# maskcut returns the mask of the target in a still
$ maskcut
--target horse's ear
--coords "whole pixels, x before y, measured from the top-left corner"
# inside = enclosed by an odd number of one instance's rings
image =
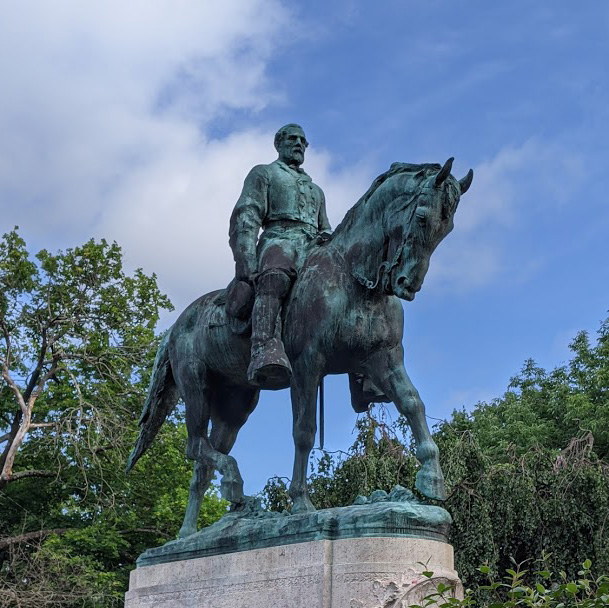
[[[434,186],[439,187],[447,178],[450,174],[452,167],[453,162],[455,157],[452,157],[447,160],[442,168],[435,178]]]
[[[474,170],[470,169],[465,177],[460,180],[459,181],[461,192],[461,194],[465,194],[468,190],[472,182],[473,178],[473,171]]]

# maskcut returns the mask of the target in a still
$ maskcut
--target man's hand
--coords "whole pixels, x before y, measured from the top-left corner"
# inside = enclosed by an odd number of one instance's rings
[[[255,260],[251,260],[244,258],[236,262],[236,268],[235,275],[237,280],[244,281],[251,284],[253,282],[252,278],[256,271],[256,264]]]

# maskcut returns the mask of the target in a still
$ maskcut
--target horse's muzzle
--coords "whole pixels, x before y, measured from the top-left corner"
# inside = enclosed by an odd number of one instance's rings
[[[398,297],[407,301],[411,301],[414,300],[416,294],[421,288],[413,288],[406,277],[400,274],[393,282],[393,291],[394,295]]]

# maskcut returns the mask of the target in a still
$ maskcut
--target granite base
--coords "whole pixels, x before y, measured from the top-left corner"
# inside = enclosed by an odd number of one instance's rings
[[[319,540],[141,566],[131,573],[130,589],[126,596],[125,608],[402,608],[418,603],[441,583],[452,587],[451,595],[462,596],[462,587],[454,567],[452,546],[442,541],[409,537],[377,537],[333,540]],[[425,572],[434,572],[430,578]]]

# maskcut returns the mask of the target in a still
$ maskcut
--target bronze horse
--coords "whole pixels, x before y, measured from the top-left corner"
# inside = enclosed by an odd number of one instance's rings
[[[416,488],[430,499],[445,499],[444,479],[439,463],[438,451],[427,425],[423,404],[403,365],[403,311],[400,299],[411,301],[422,286],[432,252],[453,227],[453,218],[461,195],[470,187],[473,171],[460,181],[451,176],[452,158],[443,165],[395,163],[376,180],[338,226],[329,241],[312,245],[284,306],[282,318],[284,342],[293,370],[291,393],[295,457],[290,492],[294,513],[314,510],[306,486],[307,464],[316,433],[316,389],[326,374],[360,373],[371,379],[407,418],[417,444],[416,455],[421,465],[416,478]],[[229,454],[238,432],[258,403],[259,389],[248,384],[246,374],[250,353],[249,337],[232,331],[226,315],[222,292],[215,291],[193,301],[163,338],[157,354],[148,395],[140,420],[141,431],[128,463],[128,471],[148,448],[165,419],[181,397],[185,403],[188,438],[187,456],[195,462],[186,514],[179,534],[182,538],[196,532],[196,523],[203,497],[216,469],[221,475],[221,494],[236,510],[246,505],[243,482],[235,459]]]

